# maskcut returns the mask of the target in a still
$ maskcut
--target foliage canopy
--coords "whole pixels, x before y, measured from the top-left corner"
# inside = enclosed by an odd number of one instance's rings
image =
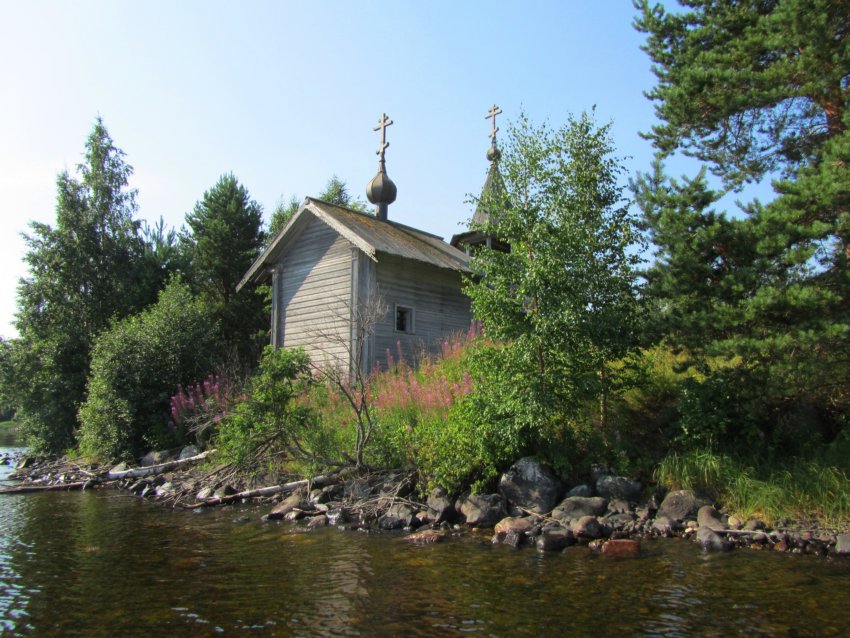
[[[116,322],[97,338],[93,352],[87,399],[80,411],[81,434],[80,445],[82,453],[104,460],[114,460],[139,456],[149,449],[161,449],[178,443],[168,423],[170,399],[178,384],[189,385],[209,372],[214,355],[215,339],[215,324],[202,301],[193,297],[188,287],[178,280],[172,280],[162,292],[157,303],[140,313]]]
[[[263,298],[254,287],[248,286],[236,293],[237,286],[263,247],[262,208],[251,198],[247,189],[231,173],[222,176],[185,217],[190,233],[183,237],[190,258],[191,281],[207,302],[219,325],[222,350],[233,350],[244,361],[254,362],[258,357],[260,349],[259,342],[267,329]]]
[[[499,164],[505,187],[484,194],[479,204],[490,218],[481,231],[511,246],[509,253],[482,248],[475,253],[470,267],[477,274],[466,285],[475,316],[484,322],[486,334],[505,346],[481,352],[488,360],[481,368],[487,380],[472,398],[482,419],[503,423],[504,445],[518,451],[553,429],[558,421],[575,417],[583,402],[607,397],[609,382],[606,372],[607,363],[626,354],[635,344],[638,314],[633,225],[618,179],[623,170],[614,155],[608,125],[597,126],[591,115],[584,114],[556,130],[534,125],[523,115],[509,129],[507,142]]]
[[[136,192],[127,186],[133,169],[124,160],[124,153],[115,146],[102,120],[98,118],[86,142],[85,160],[77,167],[79,178],[63,171],[57,178],[56,225],[31,223],[32,233],[25,236],[29,276],[19,281],[17,325],[20,337],[13,345],[5,385],[17,404],[24,434],[35,449],[58,452],[73,444],[77,411],[84,398],[92,346],[97,335],[116,317],[122,317],[136,311],[151,299],[153,281],[150,260],[136,220]]]
[[[646,49],[654,63],[658,84],[650,94],[661,122],[649,135],[659,152],[651,173],[639,176],[634,185],[646,230],[657,249],[657,260],[647,274],[658,335],[674,346],[688,348],[706,372],[712,356],[726,359],[725,365],[713,366],[711,377],[691,392],[694,417],[708,422],[720,415],[711,433],[714,442],[725,436],[757,436],[780,447],[789,441],[834,436],[850,398],[850,376],[847,372],[850,296],[850,171],[850,11],[844,2],[814,1],[733,2],[726,0],[686,2],[687,11],[669,15],[663,8],[639,1],[638,29],[648,34]],[[664,173],[661,159],[675,151],[697,156],[730,187],[778,175],[772,186],[777,197],[765,205],[757,201],[743,205],[743,216],[717,210],[722,191],[711,190],[704,171],[693,179],[671,180]]]

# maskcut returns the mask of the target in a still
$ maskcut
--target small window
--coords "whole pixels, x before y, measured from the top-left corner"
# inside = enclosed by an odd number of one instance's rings
[[[412,308],[404,306],[397,305],[395,313],[395,328],[396,332],[410,333],[414,333],[414,312]]]

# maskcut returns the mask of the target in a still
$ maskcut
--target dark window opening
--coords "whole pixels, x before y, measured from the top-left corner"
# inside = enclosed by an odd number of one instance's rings
[[[408,307],[400,306],[396,306],[395,321],[395,328],[396,332],[413,333],[413,309]]]

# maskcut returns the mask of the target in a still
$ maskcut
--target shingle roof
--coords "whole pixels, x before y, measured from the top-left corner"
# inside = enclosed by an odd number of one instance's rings
[[[301,224],[304,215],[311,215],[323,221],[377,262],[379,258],[379,252],[430,264],[439,267],[468,273],[468,255],[443,241],[441,237],[391,221],[381,221],[371,215],[331,204],[312,198],[308,198],[285,227],[281,230],[261,256],[257,259],[245,275],[237,288],[239,289],[250,281],[262,281],[268,276],[263,266],[278,261],[283,253],[287,236]]]

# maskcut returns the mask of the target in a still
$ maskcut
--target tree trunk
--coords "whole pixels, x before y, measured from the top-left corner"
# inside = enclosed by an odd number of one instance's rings
[[[281,492],[293,490],[312,484],[319,487],[332,483],[335,477],[322,475],[313,478],[296,481],[280,485],[271,486],[244,491],[239,493],[226,496],[208,498],[193,504],[183,505],[187,509],[194,509],[204,507],[230,503],[244,499],[273,495]]]
[[[0,489],[0,495],[20,494],[51,491],[62,491],[83,490],[100,485],[104,485],[108,482],[102,482],[97,479],[90,479],[85,481],[69,483],[48,485],[23,485]]]
[[[216,450],[213,449],[189,458],[171,461],[165,463],[115,472],[110,471],[106,475],[106,479],[111,480],[118,480],[126,478],[139,478],[158,474],[180,467],[198,462],[213,454]]]

